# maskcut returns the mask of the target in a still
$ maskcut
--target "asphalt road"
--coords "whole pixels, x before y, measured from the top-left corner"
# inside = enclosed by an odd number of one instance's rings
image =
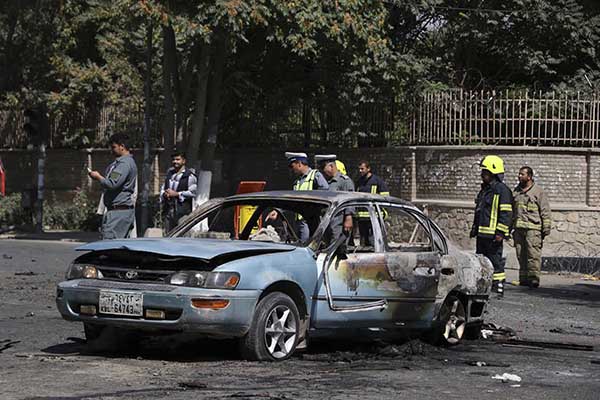
[[[550,349],[533,346],[507,346],[491,340],[471,341],[450,349],[433,347],[416,340],[404,344],[331,342],[319,344],[307,352],[280,364],[239,361],[233,343],[204,341],[188,338],[163,337],[146,340],[126,354],[90,354],[87,350],[81,325],[62,320],[54,305],[55,284],[62,279],[67,265],[74,257],[76,244],[44,241],[0,240],[0,399],[263,399],[455,399],[475,398],[496,399],[598,399],[600,391],[600,283],[583,281],[580,277],[544,276],[541,289],[535,291],[517,287],[509,287],[505,299],[491,301],[487,320],[499,326],[513,328],[521,339],[592,345],[595,351]],[[512,373],[523,380],[518,383],[491,379],[495,374]]]

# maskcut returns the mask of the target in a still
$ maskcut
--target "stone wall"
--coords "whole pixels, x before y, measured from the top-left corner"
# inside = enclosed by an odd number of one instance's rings
[[[487,154],[497,154],[505,160],[506,168],[505,182],[511,187],[516,186],[518,169],[524,164],[534,168],[537,183],[541,185],[549,195],[553,212],[554,233],[546,240],[544,255],[600,255],[600,150],[592,149],[472,146],[423,146],[419,147],[345,149],[322,149],[320,153],[335,153],[345,163],[350,177],[357,178],[357,165],[361,159],[369,159],[375,173],[384,178],[390,187],[392,195],[408,200],[427,210],[453,241],[463,248],[474,248],[474,242],[468,238],[474,205],[473,200],[479,188],[480,179],[479,161]],[[293,179],[283,154],[285,150],[238,149],[218,154],[213,180],[212,197],[233,195],[240,180],[266,180],[266,190],[289,189]],[[48,151],[46,186],[49,192],[48,198],[67,199],[77,187],[87,191],[93,196],[99,196],[99,187],[87,178],[84,167],[89,164],[102,172],[112,158],[109,151],[104,149],[94,150],[52,150]],[[10,193],[30,189],[32,180],[32,157],[29,151],[8,151],[2,150],[0,154],[8,174],[7,189]],[[157,194],[170,161],[168,154],[156,149],[154,153],[152,190]],[[134,151],[141,174],[141,151]]]

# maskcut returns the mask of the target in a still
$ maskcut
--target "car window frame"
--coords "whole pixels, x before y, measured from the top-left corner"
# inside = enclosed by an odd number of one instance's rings
[[[374,249],[372,253],[383,253],[385,250],[383,235],[379,221],[376,216],[374,202],[372,201],[351,200],[332,207],[332,210],[330,214],[326,216],[327,223],[321,226],[322,230],[318,238],[315,235],[314,242],[318,244],[317,248],[322,242],[325,231],[337,213],[346,208],[355,207],[353,208],[364,207],[368,209],[373,231]],[[335,240],[326,247],[317,251],[324,253],[329,253],[333,247]],[[353,226],[353,230],[358,229],[357,226]],[[359,253],[363,255],[367,253]]]
[[[396,250],[392,250],[388,245],[388,240],[387,233],[383,219],[383,211],[381,207],[385,207],[398,208],[412,217],[419,223],[429,236],[430,244],[429,248],[424,248],[423,252],[431,252],[438,251],[432,232],[432,225],[428,217],[423,214],[415,212],[416,211],[400,204],[396,204],[388,202],[377,202],[376,205],[377,206],[379,222],[381,226],[381,232],[383,236],[383,241],[385,249],[385,252],[399,252]],[[419,253],[414,251],[406,251],[406,253]]]

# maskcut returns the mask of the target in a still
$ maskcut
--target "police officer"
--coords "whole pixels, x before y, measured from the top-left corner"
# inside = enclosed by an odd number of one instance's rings
[[[551,233],[551,211],[547,196],[541,187],[534,182],[532,169],[528,166],[523,166],[518,173],[519,185],[513,190],[514,202],[514,228],[513,237],[520,268],[518,285],[536,288],[540,286],[541,256],[544,238]]]
[[[389,189],[384,181],[376,175],[372,173],[370,163],[365,160],[360,161],[358,166],[359,170],[359,178],[357,182],[357,191],[366,193],[377,194],[388,196],[390,195]],[[358,211],[358,222],[361,244],[364,246],[368,246],[372,245],[372,226],[368,212],[362,211]]]
[[[294,183],[293,190],[297,191],[306,190],[328,190],[329,186],[322,173],[314,169],[309,166],[308,157],[306,153],[285,152],[285,156],[287,159],[289,167],[297,178]],[[303,241],[307,240],[310,236],[310,232],[309,227],[302,215],[297,214],[297,226],[299,239]]]
[[[333,154],[328,155],[316,155],[315,160],[320,169],[327,180],[330,191],[341,191],[354,192],[355,190],[352,180],[346,175],[338,170],[338,163],[337,156]],[[348,233],[352,231],[353,223],[353,209],[348,209],[344,216],[340,215],[340,219],[334,218],[331,225],[332,229],[332,236],[336,239],[342,234],[342,227],[344,232]]]
[[[171,155],[172,167],[167,171],[166,178],[160,193],[160,200],[163,205],[165,219],[164,224],[166,233],[175,227],[180,219],[192,211],[197,189],[197,178],[193,170],[186,167],[186,157],[184,152],[176,152]]]
[[[327,181],[330,191],[348,191],[352,192],[355,191],[354,185],[351,179],[344,173],[338,170],[337,156],[333,154],[328,155],[316,155],[315,160]]]
[[[137,181],[137,168],[134,160],[130,152],[129,137],[125,134],[113,134],[109,140],[110,146],[115,159],[106,169],[104,177],[97,171],[90,171],[89,176],[100,183],[103,190],[103,201],[106,211],[103,216],[102,225],[102,239],[115,239],[128,237],[134,225],[135,217],[134,200],[133,198]]]
[[[482,184],[476,199],[476,206],[473,225],[471,230],[470,237],[476,237],[476,253],[485,255],[493,264],[494,270],[492,288],[501,298],[504,294],[504,286],[506,277],[504,268],[503,251],[503,241],[508,236],[512,219],[512,192],[503,182],[504,174],[504,164],[501,158],[495,155],[485,156],[480,165]]]

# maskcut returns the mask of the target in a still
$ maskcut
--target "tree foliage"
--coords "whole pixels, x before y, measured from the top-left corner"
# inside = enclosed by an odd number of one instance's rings
[[[161,126],[167,148],[180,147],[193,151],[193,158],[210,159],[216,142],[224,142],[240,135],[252,135],[255,124],[273,125],[292,117],[285,112],[291,109],[311,109],[323,114],[332,110],[347,116],[351,125],[358,104],[394,98],[412,99],[421,89],[438,86],[498,90],[507,88],[596,90],[600,84],[599,59],[600,9],[594,0],[392,0],[380,1],[358,0],[113,0],[7,0],[0,3],[0,105],[15,108],[42,101],[64,120],[64,145],[87,145],[95,133],[73,131],[67,122],[77,115],[94,120],[100,117],[92,111],[108,104],[126,115],[138,112],[143,107],[145,63],[145,31],[149,23],[154,24],[153,102],[163,110],[154,114],[153,126]],[[106,129],[125,130],[131,127],[124,122]]]

